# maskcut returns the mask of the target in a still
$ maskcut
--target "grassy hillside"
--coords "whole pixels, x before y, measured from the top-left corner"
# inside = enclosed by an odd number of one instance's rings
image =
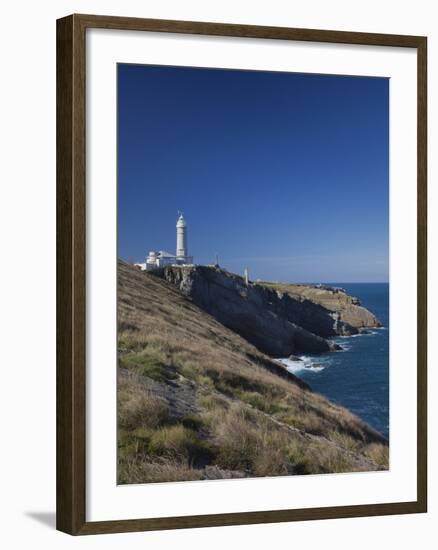
[[[153,275],[141,272],[119,261],[118,283],[119,359],[118,392],[118,483],[133,483],[356,471],[386,469],[388,465],[388,448],[383,438],[351,413],[313,392],[268,357],[194,305],[171,285]]]

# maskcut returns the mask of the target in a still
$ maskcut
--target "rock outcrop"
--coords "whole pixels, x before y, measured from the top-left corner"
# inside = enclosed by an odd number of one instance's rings
[[[164,268],[162,275],[165,280],[177,287],[182,294],[188,297],[199,307],[211,315],[224,325],[239,334],[263,352],[273,357],[283,357],[299,353],[321,353],[336,349],[335,345],[326,338],[342,334],[355,334],[359,329],[345,322],[337,311],[328,309],[319,304],[301,296],[294,296],[263,284],[246,283],[242,277],[227,272],[219,268],[206,266],[172,266]]]
[[[355,334],[366,328],[380,327],[381,323],[372,313],[361,305],[360,300],[356,297],[349,295],[341,288],[318,285],[290,284],[275,283],[259,283],[273,290],[276,290],[279,295],[287,295],[290,299],[302,302],[305,311],[309,311],[309,307],[308,302],[321,306],[325,312],[330,311],[332,317],[335,322],[333,326],[325,336],[333,336],[332,332],[339,335],[348,335]]]

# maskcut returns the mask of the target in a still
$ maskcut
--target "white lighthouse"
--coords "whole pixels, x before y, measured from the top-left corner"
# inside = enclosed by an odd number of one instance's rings
[[[187,226],[186,222],[182,213],[180,213],[176,225],[177,240],[176,249],[176,256],[179,260],[179,258],[184,259],[188,256],[187,251]]]
[[[176,249],[176,256],[170,253],[162,250],[158,251],[150,251],[144,263],[137,263],[135,264],[139,269],[149,271],[174,265],[193,265],[193,256],[188,256],[187,239],[187,224],[182,213],[178,213],[178,217],[176,225],[177,240]]]

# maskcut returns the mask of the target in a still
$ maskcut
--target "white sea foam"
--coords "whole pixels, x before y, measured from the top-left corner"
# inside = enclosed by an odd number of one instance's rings
[[[344,352],[348,351],[353,347],[351,346],[353,345],[349,344],[342,343],[338,345],[340,345],[342,349],[340,350],[337,351],[339,352]]]
[[[304,356],[300,356],[300,360],[292,360],[288,358],[283,358],[276,360],[285,366],[289,372],[295,374],[301,371],[319,372],[324,370],[324,366],[320,365],[320,363],[314,363],[313,360],[308,357]]]
[[[368,329],[365,329],[365,331],[351,337],[364,336],[368,336],[380,334],[376,331],[380,329],[376,328],[372,330]]]

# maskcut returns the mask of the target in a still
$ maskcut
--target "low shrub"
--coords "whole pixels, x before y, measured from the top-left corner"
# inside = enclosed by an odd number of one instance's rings
[[[333,430],[326,435],[331,440],[337,443],[338,445],[351,452],[355,452],[359,451],[359,450],[362,445],[361,441],[353,438],[347,434],[337,430]]]
[[[198,415],[193,414],[189,414],[189,415],[184,416],[181,420],[182,425],[185,427],[195,431],[199,431],[205,424],[202,418]]]
[[[148,459],[140,457],[135,457],[125,458],[121,457],[118,464],[118,484],[170,482],[197,480],[202,479],[203,475],[201,470],[195,469],[188,465],[169,460],[161,462],[152,462]]]
[[[386,445],[375,443],[373,443],[366,446],[364,454],[377,465],[384,469],[389,469],[389,447]]]
[[[268,414],[275,414],[281,411],[282,407],[279,402],[275,400],[272,396],[268,395],[264,396],[257,392],[242,392],[238,395],[241,400],[259,410]]]
[[[149,453],[153,456],[160,456],[174,459],[179,462],[197,466],[207,463],[212,456],[212,452],[204,442],[197,435],[195,431],[180,424],[176,425],[163,427],[153,433],[150,439],[148,449]]]
[[[151,349],[147,348],[139,353],[131,353],[119,358],[120,366],[124,367],[137,373],[150,378],[158,382],[165,383],[178,377],[178,375],[174,366],[168,363],[166,357],[163,353],[156,350],[152,351]]]
[[[198,403],[201,408],[207,411],[214,411],[218,409],[220,410],[228,408],[228,403],[224,398],[217,395],[211,394],[207,394],[205,395],[201,395],[198,399]]]
[[[214,444],[218,454],[216,462],[219,466],[232,470],[241,470],[250,472],[256,475],[272,475],[285,474],[290,470],[286,450],[288,440],[287,436],[274,429],[265,420],[260,418],[246,407],[234,404],[228,411],[224,411],[222,415],[217,415],[211,426]]]
[[[167,403],[165,400],[155,395],[149,390],[145,388],[139,383],[132,380],[130,380],[119,383],[118,392],[118,417],[119,427],[123,429],[132,430],[142,427],[155,428],[167,422],[169,418],[169,411]]]

